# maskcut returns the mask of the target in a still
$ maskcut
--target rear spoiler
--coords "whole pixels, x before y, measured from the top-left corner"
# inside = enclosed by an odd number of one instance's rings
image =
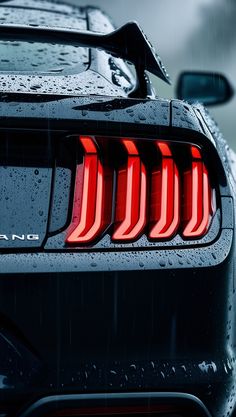
[[[115,56],[130,62],[135,65],[138,75],[146,70],[155,75],[164,81],[170,84],[170,80],[165,68],[162,63],[160,58],[156,53],[153,47],[144,34],[139,25],[135,22],[129,22],[118,29],[108,34],[101,34],[96,32],[86,31],[80,31],[65,29],[51,28],[21,25],[0,25],[0,35],[1,39],[12,40],[27,40],[29,37],[31,41],[38,41],[46,43],[58,43],[68,45],[92,47],[104,50],[109,53]]]

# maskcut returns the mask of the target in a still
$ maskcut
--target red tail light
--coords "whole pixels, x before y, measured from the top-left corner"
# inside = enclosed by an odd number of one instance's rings
[[[72,222],[68,232],[67,243],[89,243],[98,237],[103,231],[106,226],[110,223],[111,213],[107,209],[106,205],[111,206],[110,202],[111,198],[110,188],[110,176],[106,171],[99,159],[96,145],[92,138],[80,136],[80,141],[83,147],[85,154],[83,164],[77,166],[73,209]],[[107,189],[108,193],[105,192]]]
[[[139,153],[137,148],[133,141],[123,139],[122,142],[128,155],[127,161],[127,165],[120,168],[117,175],[117,193],[115,226],[115,230],[112,237],[113,240],[124,240],[124,241],[136,239],[140,234],[144,228],[146,223],[146,202],[147,182],[147,178],[145,166],[141,161]]]
[[[186,225],[183,232],[183,236],[186,238],[195,237],[199,237],[205,234],[208,229],[212,214],[212,206],[211,202],[212,198],[212,191],[210,187],[209,175],[205,165],[202,160],[201,154],[198,148],[191,146],[191,151],[192,161],[191,170],[184,173],[184,193],[185,199],[184,214],[183,214]]]
[[[97,240],[108,227],[114,242],[127,242],[137,240],[144,232],[150,240],[171,239],[178,233],[185,239],[200,238],[207,233],[215,209],[212,208],[212,198],[214,194],[211,184],[207,168],[203,160],[200,148],[193,145],[160,141],[148,141],[123,138],[119,139],[114,138],[108,139],[79,136],[79,142],[84,154],[82,163],[77,164],[72,221],[67,234],[66,243],[88,244]],[[112,181],[114,171],[116,180]]]
[[[156,142],[156,146],[160,150],[162,158],[161,165],[153,170],[152,175],[151,200],[151,207],[150,214],[152,227],[149,236],[150,238],[155,239],[161,238],[164,239],[168,239],[176,233],[180,220],[180,182],[178,169],[173,159],[171,150],[169,145],[161,142]]]

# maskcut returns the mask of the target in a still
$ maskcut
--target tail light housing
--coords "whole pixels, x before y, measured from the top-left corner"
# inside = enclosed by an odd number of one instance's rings
[[[93,243],[100,239],[105,232],[109,233],[113,242],[121,243],[137,241],[144,233],[150,241],[170,240],[177,234],[181,235],[183,240],[200,239],[208,232],[212,218],[216,212],[215,195],[215,190],[208,167],[204,159],[203,150],[195,144],[176,141],[148,140],[129,138],[108,138],[88,136],[77,136],[77,143],[79,156],[76,169],[73,206],[71,223],[67,231],[66,243],[71,244],[84,245]]]

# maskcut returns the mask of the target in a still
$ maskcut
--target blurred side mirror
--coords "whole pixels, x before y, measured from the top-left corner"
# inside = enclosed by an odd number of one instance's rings
[[[191,103],[195,102],[199,102],[207,106],[225,103],[229,101],[234,94],[234,92],[229,82],[225,76],[221,74],[208,72],[184,72],[180,74],[177,84],[176,94],[178,99],[185,100]]]

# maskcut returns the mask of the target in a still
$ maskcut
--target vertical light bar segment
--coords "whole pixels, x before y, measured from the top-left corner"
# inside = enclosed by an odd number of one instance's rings
[[[122,139],[122,143],[124,148],[127,153],[127,164],[119,169],[117,175],[117,189],[116,202],[115,225],[115,229],[112,238],[115,241],[131,241],[137,239],[142,232],[146,224],[146,208],[147,178],[146,169],[140,157],[138,149],[134,141],[127,139]]]
[[[205,165],[202,160],[202,157],[199,149],[192,145],[190,149],[192,159],[191,170],[185,172],[184,179],[184,196],[185,200],[184,205],[184,215],[185,227],[183,231],[183,237],[187,238],[200,237],[204,235],[207,232],[212,215],[212,191],[210,186],[209,175]]]
[[[161,154],[161,163],[160,167],[154,169],[152,173],[151,194],[150,219],[152,227],[148,236],[152,239],[170,239],[176,232],[180,222],[180,181],[178,169],[173,159],[171,148],[167,143],[156,141],[156,146]]]
[[[77,166],[75,184],[74,201],[73,205],[72,222],[68,230],[66,241],[68,243],[89,243],[97,238],[107,225],[109,222],[108,215],[111,210],[107,211],[107,204],[110,204],[111,190],[105,183],[106,180],[110,184],[110,178],[106,174],[104,168],[99,160],[97,147],[92,137],[80,136],[79,140],[84,150],[83,164]]]

